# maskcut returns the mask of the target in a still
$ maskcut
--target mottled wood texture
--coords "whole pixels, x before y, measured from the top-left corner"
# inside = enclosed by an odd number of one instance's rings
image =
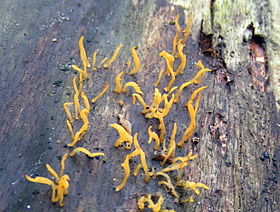
[[[265,36],[254,35],[254,26],[246,28],[252,34],[242,44],[242,54],[231,54],[235,61],[229,64],[226,42],[219,34],[227,23],[220,28],[214,24],[221,11],[219,4],[227,1],[212,1],[191,10],[194,16],[193,35],[187,44],[188,64],[183,75],[176,82],[176,86],[192,78],[197,69],[193,64],[201,58],[205,65],[215,71],[208,74],[203,84],[209,87],[203,93],[197,119],[196,140],[188,142],[184,149],[178,152],[182,155],[190,151],[199,154],[199,158],[191,162],[185,175],[192,181],[199,181],[208,185],[211,189],[196,198],[196,202],[184,205],[176,205],[169,194],[153,180],[148,184],[143,183],[143,176],[131,177],[124,189],[119,192],[114,191],[114,187],[121,182],[123,171],[120,167],[126,152],[112,147],[118,133],[107,125],[118,121],[118,113],[125,113],[132,125],[133,133],[139,132],[140,144],[147,153],[150,166],[160,168],[157,162],[149,160],[153,155],[153,149],[146,142],[148,138],[146,130],[149,125],[157,126],[157,120],[147,120],[140,114],[141,106],[131,105],[131,95],[119,95],[112,92],[115,75],[126,68],[125,63],[130,56],[130,47],[137,45],[142,67],[135,77],[128,76],[124,79],[138,81],[145,94],[145,100],[151,101],[158,72],[165,67],[164,60],[157,55],[163,50],[171,51],[175,27],[170,24],[177,14],[181,14],[180,24],[183,24],[189,11],[186,3],[185,10],[180,6],[174,6],[172,2],[160,0],[143,1],[131,0],[116,1],[112,0],[100,1],[64,1],[45,0],[38,1],[2,0],[0,10],[1,37],[0,42],[0,61],[1,65],[0,78],[0,142],[1,146],[0,177],[1,188],[0,195],[0,211],[137,211],[136,201],[142,194],[160,192],[165,196],[164,206],[182,211],[279,211],[279,165],[280,157],[279,134],[279,118],[273,93],[265,86],[274,84],[266,76],[270,74],[268,53]],[[62,209],[50,202],[51,191],[48,186],[28,182],[24,179],[23,174],[49,176],[45,168],[46,162],[58,170],[61,156],[70,150],[64,145],[70,142],[70,136],[65,124],[65,114],[61,105],[72,98],[71,78],[75,75],[68,65],[80,63],[77,42],[81,35],[85,35],[85,47],[89,53],[99,48],[98,60],[111,55],[114,48],[120,43],[124,44],[121,54],[109,70],[101,69],[91,74],[90,78],[85,84],[86,93],[91,99],[100,91],[106,81],[111,84],[110,91],[96,103],[90,114],[90,130],[79,144],[94,151],[103,151],[109,159],[108,163],[95,159],[91,160],[81,155],[67,161],[65,173],[70,175],[70,191],[65,200],[65,205]],[[168,135],[170,135],[174,121],[179,124],[178,137],[183,134],[184,128],[189,122],[188,114],[182,105],[197,86],[191,86],[184,94],[182,101],[175,105],[166,120]],[[121,108],[117,102],[121,99],[125,101],[125,106]],[[159,87],[163,88],[168,81],[167,77]],[[264,62],[255,58],[259,55],[265,58]],[[212,16],[201,16],[209,12]]]

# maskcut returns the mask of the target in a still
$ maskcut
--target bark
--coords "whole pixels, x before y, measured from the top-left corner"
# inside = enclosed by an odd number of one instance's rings
[[[0,78],[0,141],[1,145],[0,178],[1,188],[0,195],[0,211],[97,211],[137,211],[137,199],[145,194],[160,192],[165,197],[164,207],[181,211],[278,211],[280,206],[279,176],[280,157],[279,134],[279,106],[280,94],[279,75],[280,47],[279,2],[271,0],[231,1],[227,0],[167,1],[160,0],[140,1],[134,0],[112,1],[64,1],[44,0],[38,1],[2,0],[0,10],[1,17],[0,48],[1,67]],[[165,61],[158,55],[162,50],[172,52],[172,40],[176,30],[172,22],[178,13],[182,26],[191,12],[193,15],[192,31],[186,47],[188,63],[183,75],[176,79],[176,86],[191,79],[197,70],[194,64],[200,59],[214,72],[208,73],[202,85],[207,87],[202,94],[202,99],[198,113],[195,135],[177,154],[184,155],[192,151],[200,156],[188,165],[185,175],[190,181],[201,182],[209,186],[211,190],[203,190],[194,203],[179,205],[174,202],[174,198],[161,186],[157,186],[157,180],[151,180],[149,184],[144,184],[144,176],[130,177],[125,188],[117,193],[114,188],[122,181],[123,171],[120,166],[127,152],[113,147],[118,135],[108,124],[117,123],[119,114],[124,114],[131,124],[133,134],[139,132],[140,145],[147,152],[148,164],[160,170],[159,163],[150,159],[155,156],[151,145],[147,144],[147,129],[151,124],[155,130],[159,123],[155,120],[146,120],[141,114],[141,107],[131,104],[131,91],[126,94],[117,94],[112,91],[116,74],[126,69],[125,62],[131,58],[130,47],[137,45],[142,66],[136,76],[126,76],[124,81],[137,81],[145,94],[145,98],[150,104],[154,91],[154,85],[159,71],[165,67]],[[94,104],[89,116],[90,130],[78,144],[91,150],[104,152],[109,160],[91,159],[81,155],[67,160],[65,172],[70,176],[70,190],[64,201],[65,205],[62,209],[50,202],[51,191],[49,186],[27,182],[24,178],[24,174],[50,177],[44,165],[49,163],[55,170],[59,170],[60,158],[71,150],[65,145],[70,142],[70,135],[65,124],[66,116],[62,107],[63,102],[72,101],[73,93],[71,80],[76,73],[70,68],[71,64],[80,64],[77,42],[81,35],[85,35],[85,49],[91,54],[98,49],[97,61],[109,56],[120,43],[125,44],[121,53],[110,69],[100,69],[90,74],[90,79],[85,82],[85,91],[91,99],[99,93],[105,83],[110,83],[110,90]],[[177,142],[189,122],[189,116],[183,105],[198,86],[192,86],[185,91],[182,100],[174,106],[165,120],[168,138],[170,136],[174,121],[178,124]],[[166,76],[159,87],[163,89],[170,79]],[[124,107],[119,106],[119,100],[124,100]]]

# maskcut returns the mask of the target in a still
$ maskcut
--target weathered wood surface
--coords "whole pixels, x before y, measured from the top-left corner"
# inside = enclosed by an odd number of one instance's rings
[[[166,198],[164,206],[181,211],[278,211],[280,202],[279,197],[279,165],[280,157],[279,134],[279,114],[276,108],[279,68],[276,60],[279,56],[279,30],[276,12],[279,5],[273,1],[266,1],[265,5],[253,0],[245,5],[234,4],[230,1],[218,1],[170,2],[158,0],[146,1],[129,0],[119,1],[56,1],[51,0],[39,1],[2,0],[0,10],[1,17],[0,60],[1,67],[0,78],[0,141],[1,145],[0,178],[1,187],[0,196],[0,211],[137,211],[136,201],[139,196],[148,193],[162,192]],[[157,54],[163,50],[171,51],[171,44],[175,31],[174,26],[169,24],[177,14],[181,14],[180,24],[184,23],[185,17],[191,10],[194,16],[192,36],[187,45],[188,65],[178,84],[190,79],[196,70],[194,63],[199,59],[215,71],[207,76],[203,84],[209,87],[203,93],[203,98],[198,114],[198,125],[195,136],[200,139],[198,143],[189,142],[182,152],[194,151],[200,157],[192,162],[186,174],[191,180],[203,182],[212,188],[198,197],[196,202],[181,206],[174,203],[173,198],[153,181],[146,185],[142,176],[130,178],[125,188],[119,192],[114,191],[114,187],[121,181],[122,171],[120,165],[126,153],[112,147],[118,134],[107,125],[116,121],[119,113],[125,112],[133,125],[133,132],[140,132],[140,144],[152,158],[153,151],[146,143],[146,127],[152,124],[156,126],[157,122],[145,120],[140,113],[140,106],[131,106],[121,109],[117,102],[122,98],[128,106],[132,98],[128,95],[118,95],[112,92],[115,75],[125,68],[124,64],[129,57],[131,46],[138,45],[140,57],[143,65],[136,77],[126,78],[138,81],[146,95],[146,99],[151,101],[154,90],[153,85],[159,72],[164,66],[164,62]],[[24,178],[23,174],[33,174],[49,177],[44,164],[49,163],[58,171],[61,156],[70,150],[64,145],[69,143],[70,136],[65,124],[65,114],[61,105],[72,98],[71,79],[74,75],[68,64],[80,64],[77,43],[81,34],[86,36],[85,48],[91,53],[96,49],[100,49],[98,59],[111,55],[114,48],[121,42],[125,46],[120,56],[109,70],[99,70],[92,74],[85,88],[90,97],[95,96],[107,81],[111,84],[111,90],[94,107],[90,117],[90,130],[79,145],[92,149],[100,149],[109,157],[109,162],[105,163],[96,159],[90,160],[82,155],[67,161],[65,172],[71,177],[70,192],[65,199],[65,205],[62,209],[50,202],[50,189],[46,186],[27,182]],[[179,125],[179,138],[183,132],[183,126],[189,123],[188,113],[181,104],[175,105],[166,121],[169,134],[175,120]],[[263,66],[249,50],[250,45],[262,52],[267,63]],[[150,165],[160,168],[155,162],[149,161]],[[265,72],[264,76],[259,73],[263,67]],[[58,86],[53,83],[63,80]]]

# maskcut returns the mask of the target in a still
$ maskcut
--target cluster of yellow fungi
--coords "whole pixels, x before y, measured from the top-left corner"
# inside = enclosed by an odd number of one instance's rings
[[[190,123],[180,140],[176,142],[176,137],[178,126],[174,119],[173,129],[169,139],[167,139],[167,132],[165,123],[165,119],[169,114],[174,103],[178,103],[183,90],[190,85],[198,85],[203,81],[210,69],[204,67],[203,63],[199,60],[196,65],[198,66],[199,70],[192,79],[183,83],[179,86],[173,86],[176,82],[176,77],[184,72],[187,62],[187,58],[184,50],[190,31],[192,16],[189,16],[186,28],[182,30],[179,21],[179,14],[175,19],[176,34],[173,39],[172,46],[173,48],[171,53],[164,51],[160,52],[159,56],[164,58],[166,65],[166,70],[161,70],[156,81],[152,103],[148,104],[144,98],[144,94],[137,82],[130,81],[125,83],[123,78],[125,74],[135,75],[139,70],[141,65],[136,46],[131,48],[131,54],[134,61],[129,60],[126,62],[127,70],[119,72],[115,78],[115,85],[113,91],[119,94],[126,93],[130,86],[132,89],[132,103],[136,104],[137,100],[143,107],[141,113],[148,119],[154,119],[158,120],[158,129],[149,126],[147,130],[148,138],[147,144],[151,144],[154,140],[154,149],[160,161],[161,169],[157,171],[153,167],[149,167],[147,160],[147,155],[140,145],[138,139],[138,133],[132,134],[131,125],[124,125],[126,120],[120,115],[120,123],[113,123],[109,125],[118,132],[119,136],[114,143],[114,147],[119,148],[123,146],[128,151],[121,166],[124,172],[122,182],[115,188],[117,192],[124,188],[131,174],[131,160],[139,160],[134,168],[133,175],[137,176],[142,169],[144,173],[144,182],[149,183],[150,179],[160,179],[157,185],[162,186],[175,198],[176,202],[183,203],[194,201],[193,196],[183,197],[177,189],[179,187],[192,190],[197,195],[201,194],[198,188],[209,189],[209,187],[202,183],[193,182],[183,179],[183,171],[190,161],[194,159],[198,156],[190,152],[185,156],[176,156],[177,147],[183,147],[186,142],[193,136],[196,128],[196,118],[201,98],[201,92],[208,87],[202,86],[196,89],[191,95],[185,106],[189,114]],[[106,69],[110,68],[112,64],[118,56],[123,46],[122,43],[117,47],[108,61],[106,57],[97,64],[97,51],[93,52],[92,59],[88,59],[83,43],[84,38],[82,35],[78,41],[82,64],[82,68],[76,65],[71,66],[79,74],[72,79],[74,95],[72,100],[63,104],[64,109],[67,117],[66,124],[71,136],[71,141],[67,147],[74,147],[78,142],[82,140],[89,127],[89,115],[91,110],[91,106],[87,96],[83,89],[84,85],[84,81],[90,77],[88,70],[89,67],[93,72],[102,67]],[[52,202],[59,202],[59,206],[63,206],[63,198],[68,192],[70,177],[64,174],[65,162],[68,156],[73,156],[80,151],[89,157],[104,156],[104,153],[92,153],[88,150],[82,147],[78,147],[73,149],[70,153],[63,156],[61,163],[61,169],[59,175],[47,164],[47,169],[55,179],[54,181],[41,177],[32,178],[26,175],[26,179],[30,181],[50,185],[52,188]],[[170,212],[175,210],[161,209],[164,199],[162,195],[156,195],[154,199],[150,193],[138,199],[138,209],[143,210],[146,206],[156,212]],[[109,84],[105,84],[100,93],[93,98],[91,102],[94,103],[109,89]],[[157,87],[161,82],[164,76],[170,77],[169,81],[162,91]],[[82,123],[80,128],[74,131],[74,122],[81,119]],[[169,174],[174,171],[179,172],[176,179]],[[122,107],[125,101],[121,100],[118,102]],[[129,72],[131,65],[133,69]],[[157,197],[157,204],[154,201]]]
[[[176,77],[184,72],[187,62],[187,58],[184,49],[188,37],[190,33],[190,29],[192,16],[189,16],[186,28],[182,30],[179,21],[179,16],[176,16],[175,22],[176,32],[172,43],[173,47],[172,54],[165,51],[160,52],[159,56],[164,58],[167,68],[160,71],[155,86],[152,103],[148,104],[145,99],[140,87],[136,82],[123,82],[124,75],[128,73],[134,75],[141,65],[135,47],[130,48],[134,63],[134,66],[131,72],[127,71],[122,71],[116,74],[114,92],[119,94],[127,92],[127,86],[131,86],[135,92],[131,94],[133,105],[138,102],[142,105],[142,109],[141,113],[148,119],[157,119],[159,123],[158,127],[159,134],[153,130],[153,126],[149,126],[147,132],[149,137],[147,143],[150,144],[154,141],[154,150],[159,154],[157,158],[161,161],[160,164],[164,168],[155,172],[153,167],[149,167],[146,160],[147,156],[144,151],[140,146],[138,140],[138,132],[133,135],[120,123],[116,123],[109,125],[119,132],[119,137],[115,142],[114,147],[118,148],[122,146],[129,151],[133,143],[134,150],[125,156],[124,161],[121,165],[124,171],[124,175],[121,183],[116,188],[116,192],[124,188],[131,174],[131,160],[139,155],[139,162],[134,168],[133,175],[137,176],[142,168],[145,176],[144,181],[147,184],[152,176],[152,179],[162,178],[157,184],[164,186],[169,193],[174,196],[175,200],[180,203],[193,202],[194,199],[192,195],[186,198],[181,196],[177,189],[179,187],[191,189],[197,195],[201,194],[198,188],[209,189],[205,184],[188,181],[183,179],[183,172],[185,168],[191,160],[195,159],[199,155],[194,155],[191,151],[185,156],[176,156],[176,147],[182,147],[193,135],[196,128],[196,118],[201,98],[201,92],[208,87],[202,86],[196,89],[191,95],[185,106],[188,111],[190,121],[189,125],[184,132],[180,140],[176,142],[176,137],[178,124],[174,121],[173,129],[169,139],[167,139],[167,135],[165,123],[165,118],[171,110],[174,103],[178,103],[183,90],[190,85],[200,85],[206,76],[206,72],[212,71],[205,67],[200,59],[197,63],[199,70],[191,80],[185,82],[177,86],[173,86],[176,82]],[[157,204],[151,200],[151,193],[140,198],[138,202],[138,209],[143,210],[146,202],[148,207],[154,211],[169,211],[161,209],[163,198],[160,194]],[[170,77],[169,81],[162,91],[157,87],[161,82],[164,76]],[[174,182],[173,177],[169,174],[174,171],[178,171],[178,175]],[[131,60],[126,63],[129,71]],[[168,146],[164,145],[168,140]],[[176,68],[174,64],[178,64]],[[122,105],[125,103],[122,100]]]
[[[89,120],[88,116],[91,110],[91,106],[85,91],[83,91],[84,81],[90,77],[88,70],[91,66],[93,71],[97,70],[96,63],[96,59],[97,51],[93,52],[92,63],[90,65],[90,61],[87,56],[83,43],[84,38],[85,37],[81,36],[78,43],[79,48],[80,52],[80,56],[82,63],[82,68],[76,65],[72,65],[73,69],[78,72],[78,78],[79,80],[77,85],[77,76],[73,77],[72,82],[74,94],[73,95],[73,99],[71,102],[67,102],[63,104],[63,108],[65,111],[67,117],[66,124],[69,131],[71,135],[71,142],[66,146],[73,147],[82,139],[89,128]],[[51,202],[55,203],[59,201],[59,206],[64,206],[63,202],[64,196],[68,194],[69,185],[70,178],[68,175],[64,175],[65,162],[68,156],[72,157],[78,153],[81,152],[92,158],[99,156],[105,156],[104,153],[99,152],[97,153],[92,153],[87,149],[83,147],[78,147],[73,149],[70,153],[66,154],[62,157],[61,164],[61,169],[59,175],[47,164],[46,167],[55,180],[53,181],[47,178],[43,177],[37,177],[33,178],[27,175],[24,176],[27,180],[32,182],[46,184],[52,187],[52,193]],[[109,68],[117,56],[120,49],[123,46],[121,45],[117,47],[117,48],[112,57],[104,66],[105,68]],[[110,84],[106,84],[102,90],[96,97],[92,99],[92,103],[95,103],[108,89]],[[83,124],[75,133],[74,131],[74,122],[81,120]],[[70,111],[72,106],[73,112]]]

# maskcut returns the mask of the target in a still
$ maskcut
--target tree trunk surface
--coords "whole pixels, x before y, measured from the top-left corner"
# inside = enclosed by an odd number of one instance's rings
[[[0,81],[0,151],[1,155],[0,168],[0,211],[87,211],[137,211],[137,199],[146,194],[161,193],[165,199],[162,207],[182,211],[280,211],[280,191],[279,187],[280,147],[279,142],[280,68],[280,6],[277,0],[260,0],[238,1],[224,0],[168,1],[160,0],[86,1],[22,0],[2,0],[0,10],[0,60],[1,64]],[[188,16],[193,15],[191,34],[184,50],[187,55],[187,65],[183,74],[178,76],[174,85],[179,86],[193,77],[197,71],[196,62],[201,59],[206,67],[212,69],[200,85],[192,85],[183,91],[181,100],[173,106],[168,116],[164,119],[168,138],[171,134],[174,122],[179,125],[175,141],[179,141],[190,121],[188,112],[184,106],[193,91],[201,86],[208,86],[203,92],[197,116],[197,124],[194,136],[181,149],[177,148],[177,154],[183,156],[191,151],[199,156],[190,162],[185,171],[184,178],[206,184],[211,189],[202,191],[200,196],[196,194],[194,203],[176,204],[173,196],[162,186],[157,185],[158,179],[152,179],[146,185],[143,175],[130,176],[126,185],[121,191],[115,191],[115,187],[121,183],[124,171],[120,165],[129,151],[121,148],[117,149],[112,146],[118,137],[118,133],[108,125],[119,122],[118,115],[123,114],[132,126],[132,134],[139,133],[139,142],[146,155],[149,167],[160,169],[158,161],[151,160],[154,156],[153,144],[148,144],[147,128],[152,125],[155,131],[158,125],[157,120],[151,119],[147,120],[141,113],[140,105],[132,105],[131,90],[124,94],[113,93],[116,74],[127,69],[126,60],[132,59],[130,49],[136,45],[142,66],[135,76],[126,75],[123,80],[138,82],[144,94],[144,99],[150,104],[153,98],[155,82],[161,69],[165,69],[165,60],[158,55],[162,51],[172,52],[172,41],[176,31],[173,21],[178,13],[180,16],[179,23],[184,27]],[[50,177],[45,165],[50,164],[55,170],[59,170],[61,157],[72,150],[65,145],[72,141],[65,123],[66,117],[62,104],[73,101],[72,78],[76,75],[70,65],[80,65],[78,42],[80,35],[85,35],[84,45],[89,57],[98,49],[97,62],[106,57],[110,58],[114,50],[121,42],[124,46],[118,57],[109,69],[102,68],[90,73],[89,79],[84,82],[84,90],[90,100],[100,92],[106,82],[110,84],[109,90],[92,107],[89,116],[90,128],[78,145],[94,152],[104,152],[108,161],[100,158],[90,159],[81,154],[67,159],[65,171],[70,177],[69,195],[65,196],[63,208],[50,202],[51,188],[46,185],[28,182],[23,175]],[[169,76],[164,76],[159,86],[161,92],[169,80]],[[139,161],[134,159],[130,166],[134,168]],[[124,100],[124,105],[120,107],[119,100]]]

